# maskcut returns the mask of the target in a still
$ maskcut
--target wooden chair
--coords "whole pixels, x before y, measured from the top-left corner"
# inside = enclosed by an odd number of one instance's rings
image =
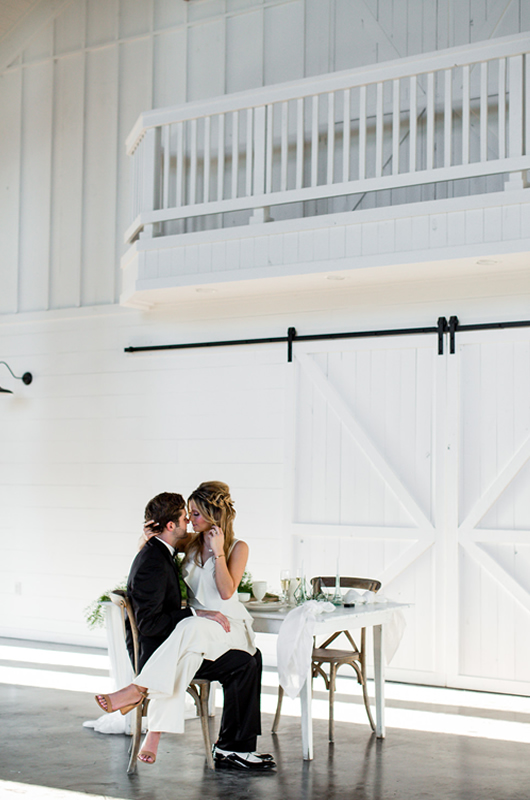
[[[371,728],[375,732],[375,725],[370,708],[366,682],[366,629],[361,627],[360,636],[360,647],[358,647],[349,631],[342,631],[336,632],[318,647],[313,647],[311,675],[312,679],[318,675],[322,676],[329,694],[329,741],[334,743],[334,699],[337,670],[344,665],[350,665],[355,671],[358,682],[362,688],[364,704]],[[368,590],[376,592],[381,588],[381,581],[370,579],[341,577],[340,582],[341,588]],[[311,580],[314,598],[318,596],[324,587],[330,588],[335,586],[335,577],[325,577],[319,576]],[[278,730],[284,691],[280,685],[278,693],[278,701],[272,729],[273,734]],[[343,650],[329,648],[330,644],[343,633],[351,645],[351,649]],[[329,664],[329,674],[324,669],[324,664]]]
[[[187,691],[193,699],[201,722],[207,764],[210,769],[214,769],[214,765],[208,720],[209,710],[210,680],[194,679],[188,687]],[[133,667],[135,677],[138,673],[139,648],[138,631],[132,606],[125,590],[116,590],[110,594],[111,601],[120,607],[124,624],[124,636],[125,634],[125,614],[129,620],[133,642],[133,652],[134,658]],[[146,716],[149,701],[147,698],[136,708],[131,745],[129,749],[129,761],[126,774],[135,774],[137,770],[137,757],[140,749],[142,729],[142,718]]]

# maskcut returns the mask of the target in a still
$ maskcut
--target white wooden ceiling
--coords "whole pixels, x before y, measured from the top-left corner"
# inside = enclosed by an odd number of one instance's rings
[[[10,30],[16,26],[22,19],[40,0],[0,0],[0,41],[8,34]]]

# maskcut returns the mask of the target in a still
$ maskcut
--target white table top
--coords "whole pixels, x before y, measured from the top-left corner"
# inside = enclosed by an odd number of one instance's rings
[[[384,624],[395,610],[406,608],[410,605],[388,601],[386,602],[365,604],[352,607],[337,607],[331,612],[321,614],[316,617],[315,634],[325,633],[336,630],[353,629]],[[256,632],[278,633],[282,623],[287,615],[295,607],[289,606],[273,609],[247,607],[254,620],[253,627]]]

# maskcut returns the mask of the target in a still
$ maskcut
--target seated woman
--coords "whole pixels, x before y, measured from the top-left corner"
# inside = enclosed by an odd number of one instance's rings
[[[221,675],[215,676],[215,664],[222,666],[223,658],[228,659],[227,651],[238,651],[233,656],[261,673],[261,657],[255,646],[251,615],[237,597],[237,589],[247,563],[249,549],[247,543],[234,539],[233,524],[235,511],[227,484],[213,481],[201,484],[188,499],[188,509],[195,536],[186,547],[182,574],[189,588],[189,604],[198,616],[190,616],[179,622],[166,640],[155,650],[130,686],[109,695],[96,695],[96,701],[106,712],[121,709],[124,713],[139,704],[145,696],[149,695],[148,724],[149,731],[139,756],[140,761],[151,764],[155,762],[161,732],[184,733],[184,704],[187,687],[194,676],[221,680],[225,691],[225,702],[216,759],[218,765],[225,761],[228,750],[224,744],[236,727],[230,716],[238,703],[233,688],[229,690]],[[244,761],[252,769],[268,769],[274,765],[270,759],[254,753],[259,726],[259,678],[254,687],[249,709],[237,712],[249,718],[244,721],[247,731]],[[212,612],[211,619],[203,615]]]

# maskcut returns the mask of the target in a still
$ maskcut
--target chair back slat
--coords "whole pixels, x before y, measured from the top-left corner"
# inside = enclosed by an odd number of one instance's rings
[[[346,577],[340,576],[340,584],[341,588],[350,588],[377,592],[381,587],[381,581],[374,579],[351,577]],[[323,587],[331,588],[335,586],[336,576],[316,576],[311,579],[313,594],[318,595]]]
[[[138,631],[132,604],[125,590],[117,589],[109,594],[111,601],[120,607],[122,611],[128,618],[131,631],[133,643],[133,667],[135,677],[138,673],[139,659],[139,642]]]

